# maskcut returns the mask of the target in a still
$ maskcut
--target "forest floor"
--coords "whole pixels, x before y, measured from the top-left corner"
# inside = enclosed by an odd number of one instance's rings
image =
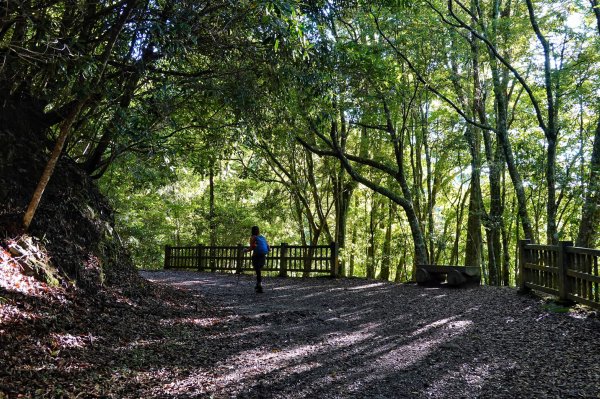
[[[129,292],[102,294],[87,303],[54,293],[52,298],[0,291],[0,398],[12,397],[217,398],[524,398],[600,398],[600,321],[595,313],[582,309],[564,309],[535,297],[518,295],[514,289],[491,287],[455,289],[443,287],[429,288],[360,279],[297,279],[265,278],[265,294],[255,294],[253,276],[172,271],[141,272],[142,277],[160,284],[143,283]]]

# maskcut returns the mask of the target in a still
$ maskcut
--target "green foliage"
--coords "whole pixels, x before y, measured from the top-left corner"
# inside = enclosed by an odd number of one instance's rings
[[[146,269],[161,268],[165,245],[192,245],[209,242],[209,189],[207,179],[195,173],[192,168],[181,165],[174,167],[165,162],[153,164],[149,159],[143,164],[136,158],[130,157],[119,162],[101,181],[101,186],[118,211],[116,215],[117,229],[133,256],[136,266]],[[236,177],[239,172],[229,169],[225,180],[223,173],[216,181],[215,194],[216,202],[215,221],[217,245],[228,245],[247,244],[251,226],[258,224],[270,240],[295,242],[294,226],[287,223],[288,217],[286,208],[279,206],[285,197],[280,190],[271,188],[258,181]]]
[[[250,225],[259,224],[272,242],[325,242],[336,237],[343,194],[347,192],[346,247],[340,250],[346,266],[354,258],[355,275],[365,275],[370,238],[377,262],[381,259],[386,227],[386,210],[390,195],[407,200],[392,221],[392,277],[398,268],[408,280],[416,257],[413,242],[421,232],[431,263],[464,263],[469,200],[475,171],[480,174],[482,198],[479,213],[482,235],[502,225],[511,277],[514,273],[514,247],[524,232],[516,215],[516,185],[505,164],[507,152],[496,133],[500,122],[497,93],[506,95],[508,140],[522,181],[536,241],[544,241],[548,222],[547,199],[553,183],[557,190],[557,221],[561,239],[576,237],[590,180],[592,151],[597,126],[600,53],[595,21],[586,2],[533,1],[537,21],[550,46],[551,70],[545,76],[543,52],[524,3],[493,11],[492,1],[454,2],[451,15],[447,1],[356,1],[348,2],[275,0],[271,1],[159,2],[85,3],[36,3],[35,22],[23,8],[7,8],[0,18],[0,50],[4,58],[0,73],[2,91],[44,103],[52,139],[71,101],[86,100],[69,141],[68,155],[99,182],[114,204],[120,233],[133,253],[138,267],[160,268],[164,244],[208,243],[214,236],[219,244],[245,243]],[[556,173],[552,183],[546,169],[549,140],[539,120],[556,120]],[[354,182],[335,155],[339,147],[355,159],[348,163],[367,181],[388,192],[388,198]],[[493,196],[491,172],[493,157],[500,157],[501,220],[490,220]],[[117,32],[117,21],[128,9],[131,13]],[[488,127],[486,141],[483,130],[470,126],[468,120]],[[490,263],[490,252],[482,248],[483,267]],[[210,175],[214,177],[214,203],[210,204]],[[550,113],[548,92],[553,92],[556,107]],[[473,153],[480,159],[481,170],[473,170]],[[500,83],[493,79],[492,71],[497,69]],[[418,221],[410,226],[409,213]],[[469,135],[478,138],[475,149]],[[299,144],[300,138],[314,153]]]

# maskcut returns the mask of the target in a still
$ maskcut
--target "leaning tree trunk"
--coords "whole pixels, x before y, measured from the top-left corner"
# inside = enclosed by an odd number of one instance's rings
[[[71,131],[73,124],[83,107],[90,97],[90,93],[79,100],[69,116],[60,124],[59,135],[56,143],[40,179],[29,203],[23,219],[23,227],[26,231],[29,228],[47,185],[54,172],[57,163],[61,155],[66,141]],[[136,0],[131,0],[125,3],[127,5],[115,23],[111,28],[108,41],[100,58],[100,62],[99,71],[91,87],[92,89],[101,82],[105,72],[107,64],[115,44],[127,20],[136,6]]]
[[[31,200],[24,215],[23,222],[23,228],[27,231],[30,225],[41,200],[42,196],[53,173],[64,147],[65,143],[70,132],[73,124],[83,106],[83,101],[80,101],[76,107],[72,111],[70,115],[61,123],[59,136],[52,152],[34,192]]]

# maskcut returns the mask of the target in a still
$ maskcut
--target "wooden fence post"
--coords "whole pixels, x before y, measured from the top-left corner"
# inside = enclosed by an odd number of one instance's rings
[[[339,259],[338,258],[338,244],[335,242],[331,242],[330,247],[331,255],[330,253],[331,261],[330,259],[331,265],[331,276],[335,278],[336,277],[337,277]]]
[[[209,246],[209,251],[210,269],[212,273],[216,272],[216,248],[212,246]]]
[[[198,247],[198,271],[204,271],[205,267],[204,248],[205,248],[204,244],[199,244]]]
[[[242,244],[238,244],[237,246],[236,261],[236,274],[240,274],[242,273],[243,255],[243,250],[244,248]]]
[[[288,244],[286,243],[282,243],[281,245],[280,260],[280,266],[279,277],[287,277],[287,250]]]
[[[196,268],[198,271],[202,271],[202,265],[200,259],[202,259],[200,256],[200,255],[202,251],[202,244],[198,244],[197,246],[196,244]]]
[[[564,304],[570,304],[574,303],[567,297],[571,290],[569,285],[569,281],[568,277],[567,272],[569,268],[568,257],[566,251],[566,247],[571,247],[575,244],[571,241],[559,241],[558,264],[559,271],[558,275],[559,289],[559,301]]]
[[[525,265],[530,259],[529,254],[525,246],[531,243],[531,239],[519,240],[519,292],[524,293],[531,291],[526,285],[527,279]]]
[[[172,249],[170,245],[166,245],[165,248],[164,267],[164,269],[168,269],[171,268],[171,253]]]

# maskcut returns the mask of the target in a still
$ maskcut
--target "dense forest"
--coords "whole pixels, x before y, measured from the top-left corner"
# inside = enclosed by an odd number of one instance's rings
[[[62,212],[95,213],[99,208],[67,210],[46,207],[43,224],[37,211],[54,191],[77,195],[79,188],[64,183],[74,179],[96,180],[99,192],[110,200],[101,209],[115,209],[116,231],[140,268],[161,268],[164,244],[230,244],[245,243],[251,226],[258,223],[271,242],[312,244],[337,242],[341,249],[342,274],[396,281],[412,280],[414,264],[455,264],[481,267],[487,285],[514,285],[517,242],[522,239],[554,244],[567,239],[582,247],[600,246],[600,3],[596,0],[524,0],[232,1],[116,0],[112,1],[0,0],[0,131],[3,153],[0,163],[0,219],[5,235],[27,230],[46,235],[45,226],[59,226]],[[70,172],[57,177],[60,164],[69,164]]]
[[[600,0],[0,0],[0,398],[447,398],[597,398],[600,391],[600,275],[600,234]],[[262,257],[251,258],[246,243],[255,224],[273,247],[261,276]],[[283,278],[314,274],[318,278]]]

